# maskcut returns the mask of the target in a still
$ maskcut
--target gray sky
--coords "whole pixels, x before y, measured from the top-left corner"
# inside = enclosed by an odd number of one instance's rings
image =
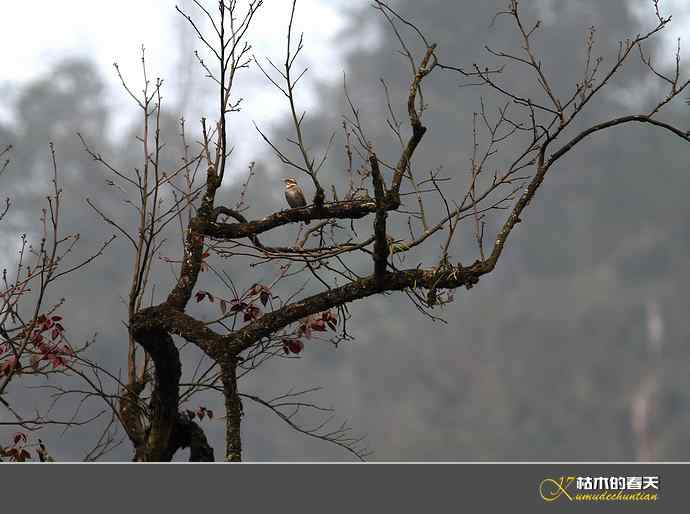
[[[57,62],[67,57],[88,55],[97,63],[113,92],[108,99],[120,114],[115,120],[115,129],[134,113],[131,105],[121,91],[111,63],[117,62],[126,77],[134,83],[140,78],[140,50],[142,43],[146,48],[151,75],[163,77],[168,83],[166,94],[168,99],[176,99],[180,89],[174,79],[180,64],[180,30],[189,30],[182,18],[174,9],[175,4],[185,5],[185,1],[151,0],[121,0],[115,3],[86,0],[41,0],[34,2],[11,0],[3,3],[4,18],[14,22],[5,24],[0,32],[0,48],[13,50],[3,53],[3,74],[0,78],[0,92],[3,86],[23,84],[47,72]],[[299,0],[296,30],[306,32],[303,64],[311,68],[300,93],[301,108],[312,110],[317,107],[313,81],[333,82],[342,79],[344,54],[359,47],[374,50],[379,44],[380,35],[374,30],[359,30],[357,39],[343,40],[341,32],[348,27],[347,10],[366,8],[370,2],[363,0]],[[251,40],[257,57],[280,58],[284,49],[286,18],[291,2],[284,0],[266,0],[260,23],[255,24]],[[284,115],[284,105],[275,91],[268,88],[252,88],[252,95],[246,98],[245,111],[263,127],[278,122]],[[673,13],[674,22],[664,34],[666,47],[659,59],[670,63],[677,39],[690,28],[690,5],[683,0],[663,0],[662,10]],[[533,0],[539,7],[541,17],[548,24],[561,0]],[[651,0],[630,0],[631,9],[642,20],[648,16]],[[249,70],[244,83],[255,84],[264,82],[255,70]],[[10,115],[9,104],[0,97],[0,121]],[[41,37],[26,37],[26,26]],[[251,122],[247,116],[234,121],[241,125]],[[578,8],[587,9],[588,2],[578,2]],[[258,148],[247,149],[247,157]],[[187,6],[186,10],[193,14],[195,8]]]
[[[111,89],[108,100],[121,115],[114,120],[116,129],[135,112],[120,85],[112,65],[116,61],[126,79],[137,87],[141,77],[140,57],[141,45],[145,45],[150,77],[162,77],[167,83],[163,97],[175,101],[179,96],[179,83],[175,79],[181,60],[189,58],[193,50],[202,48],[201,42],[195,38],[194,48],[186,48],[188,56],[180,55],[180,31],[191,32],[182,16],[175,11],[175,4],[186,5],[185,10],[198,21],[204,21],[198,10],[187,0],[121,0],[115,3],[89,0],[76,0],[25,2],[13,0],[3,3],[3,17],[13,23],[5,23],[0,34],[0,47],[6,50],[3,54],[3,73],[0,77],[0,86],[19,86],[46,73],[58,62],[68,57],[88,56],[96,63]],[[343,58],[346,53],[358,47],[377,47],[378,35],[375,31],[359,30],[357,39],[343,39],[340,32],[348,27],[347,11],[368,6],[367,1],[351,2],[344,0],[299,0],[294,33],[305,32],[305,44],[302,65],[311,68],[301,87],[300,108],[311,110],[315,109],[314,81],[341,81],[344,69]],[[286,29],[291,2],[283,0],[265,0],[259,23],[255,23],[250,38],[257,58],[269,57],[279,62],[283,59]],[[274,90],[264,87],[266,82],[256,69],[250,69],[243,78],[243,85],[253,93],[246,96],[245,111],[252,116],[236,116],[233,122],[244,126],[253,119],[264,127],[284,117],[285,106]],[[0,98],[0,120],[8,118],[10,110],[6,99]],[[193,74],[200,77],[200,67],[195,62]],[[36,37],[27,37],[25,29],[29,26]],[[193,106],[206,109],[213,115],[212,106]]]

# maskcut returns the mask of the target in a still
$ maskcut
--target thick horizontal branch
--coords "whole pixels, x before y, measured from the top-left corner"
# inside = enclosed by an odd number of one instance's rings
[[[290,324],[310,315],[385,291],[401,291],[408,288],[443,289],[453,289],[463,286],[470,288],[478,282],[479,277],[489,271],[485,263],[478,262],[466,268],[461,265],[427,269],[419,268],[386,273],[377,277],[374,273],[370,276],[287,305],[275,311],[268,313],[241,329],[226,335],[219,334],[210,329],[202,322],[170,306],[163,304],[145,309],[136,314],[133,329],[136,334],[153,331],[169,332],[180,336],[201,348],[206,354],[218,363],[229,355],[236,355],[248,348],[261,339],[268,336]]]
[[[478,262],[467,268],[460,265],[429,269],[411,269],[384,273],[382,290],[375,274],[369,276],[309,297],[297,302],[292,303],[265,315],[231,335],[230,349],[231,353],[238,353],[249,348],[263,337],[267,337],[290,324],[313,314],[385,291],[401,291],[408,288],[443,289],[454,289],[463,286],[471,288],[488,269],[485,263]]]
[[[278,212],[258,220],[234,223],[222,223],[212,222],[203,227],[203,235],[217,239],[237,239],[245,237],[251,237],[256,235],[290,223],[303,222],[321,219],[360,219],[376,211],[376,201],[366,198],[326,204],[322,209],[314,206],[287,210]],[[393,210],[399,207],[399,202],[389,197],[386,203],[386,210]]]
[[[289,247],[279,247],[265,246],[255,233],[248,236],[254,248],[260,251],[267,256],[285,256],[296,255],[305,256],[308,258],[318,259],[335,256],[341,253],[364,248],[374,241],[373,236],[367,240],[357,243],[348,242],[328,247],[310,248],[303,248],[311,234],[318,231],[328,224],[330,220],[326,220],[314,226],[307,231],[297,246]],[[235,210],[223,206],[215,207],[213,219],[215,221],[221,214],[232,218],[241,224],[249,223],[247,219],[240,213]]]

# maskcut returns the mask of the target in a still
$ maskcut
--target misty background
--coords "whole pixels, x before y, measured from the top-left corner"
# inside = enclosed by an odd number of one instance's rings
[[[646,126],[626,126],[600,132],[580,145],[553,169],[512,235],[496,270],[471,290],[457,290],[454,302],[437,311],[448,323],[434,322],[420,314],[404,295],[377,296],[351,305],[351,331],[357,340],[338,345],[309,344],[299,359],[271,361],[243,381],[241,391],[270,397],[288,390],[322,386],[313,400],[336,409],[336,415],[365,438],[374,460],[690,460],[689,298],[690,206],[687,200],[690,157],[686,143]],[[85,203],[85,197],[126,218],[127,208],[105,183],[107,177],[83,150],[77,131],[98,151],[124,168],[136,166],[142,155],[136,137],[140,128],[123,91],[113,88],[112,72],[85,52],[72,51],[49,68],[18,81],[0,81],[0,145],[14,144],[11,167],[0,180],[0,197],[13,197],[13,213],[0,224],[0,268],[9,267],[21,233],[36,234],[40,205],[50,178],[48,141],[54,141],[65,191],[63,227],[81,234],[80,253],[88,256],[112,232]],[[342,85],[343,72],[377,153],[392,160],[398,148],[385,124],[386,104],[379,78],[385,78],[397,113],[403,116],[409,81],[405,62],[384,20],[364,2],[319,2],[339,16],[321,24],[310,7],[298,8],[311,71],[301,101],[307,112],[306,135],[312,149],[325,148],[332,131],[337,133],[331,161],[320,180],[338,184],[343,178],[341,115],[347,112]],[[610,65],[619,42],[655,24],[651,2],[534,0],[522,2],[525,17],[544,20],[544,31],[536,38],[545,69],[562,94],[571,91],[582,72],[586,28],[597,26],[598,50]],[[125,298],[130,276],[131,251],[121,239],[88,268],[61,284],[66,328],[74,343],[98,334],[92,357],[115,372],[126,367]],[[249,219],[284,208],[281,179],[287,174],[250,125],[254,119],[279,142],[290,134],[286,107],[275,90],[249,72],[239,94],[247,99],[242,115],[228,124],[236,150],[231,165],[232,176],[219,201],[234,203],[249,162],[257,161],[257,175],[248,192]],[[500,106],[489,91],[459,86],[459,76],[435,71],[425,84],[427,134],[414,160],[419,173],[442,167],[453,179],[446,187],[451,198],[465,192],[472,145],[472,117],[483,95],[489,108]],[[483,47],[513,50],[518,40],[508,18],[491,19],[506,1],[397,1],[394,6],[438,44],[441,61],[458,66],[492,62]],[[181,154],[177,122],[182,115],[193,130],[201,116],[213,117],[214,89],[194,61],[192,51],[200,46],[184,23],[169,17],[179,42],[146,55],[151,68],[165,71],[163,131],[171,166]],[[272,414],[245,401],[244,460],[337,460],[351,457],[340,449],[295,433]],[[641,109],[661,93],[642,66],[632,64],[583,115],[585,125]],[[79,460],[98,434],[89,428],[40,433],[57,460]],[[270,1],[255,24],[266,24],[280,35],[268,43],[256,29],[261,45],[254,53],[280,59],[287,17]],[[24,388],[22,379],[13,381],[8,398],[28,410],[47,402],[45,392]],[[124,32],[118,62],[129,61],[128,76],[137,85],[138,44],[155,47],[153,40],[133,41]],[[511,64],[502,79],[512,87],[538,95],[530,74]],[[650,48],[659,62],[672,64],[675,32]],[[202,422],[218,453],[223,445],[223,420]],[[687,127],[688,107],[681,102],[668,107],[665,116]],[[470,263],[477,255],[470,243],[456,247],[450,260]],[[210,395],[195,401],[223,415],[222,398]],[[127,441],[107,458],[128,460],[132,453]],[[438,245],[427,247],[427,264],[437,259]],[[230,275],[248,274],[241,266],[226,263]],[[174,11],[174,2],[156,2],[158,10]],[[489,219],[489,234],[501,221],[500,212]],[[681,6],[668,4],[666,12],[684,14]],[[327,34],[310,41],[311,29]],[[56,414],[70,413],[69,405],[61,405]],[[183,361],[186,373],[195,361]]]

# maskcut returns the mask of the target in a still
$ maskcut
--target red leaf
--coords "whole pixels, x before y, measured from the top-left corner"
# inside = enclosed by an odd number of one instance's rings
[[[17,445],[22,440],[25,444],[27,440],[27,435],[21,432],[18,432],[14,434],[13,439],[15,445]]]
[[[324,321],[329,324],[329,326],[333,325],[337,325],[338,320],[336,316],[329,310],[330,311],[323,312],[321,318]],[[335,328],[332,329],[335,330]]]
[[[196,302],[198,303],[202,301],[205,298],[206,294],[204,291],[198,291],[195,295]]]
[[[303,341],[296,339],[292,340],[289,346],[291,352],[295,354],[300,354],[304,347]]]
[[[53,315],[51,319],[55,322],[57,322],[62,321],[63,317],[58,315],[55,315],[54,317]]]
[[[213,412],[205,407],[200,405],[196,412],[196,416],[201,420],[205,419],[203,418],[208,416],[209,420],[213,418]]]
[[[232,300],[231,303],[232,304],[231,308],[231,312],[236,312],[243,311],[247,306],[247,304],[238,300]]]
[[[264,290],[260,292],[260,300],[261,302],[265,307],[268,302],[270,297],[270,293],[268,291]]]
[[[306,338],[311,339],[312,335],[312,331],[310,326],[307,324],[305,324],[300,326],[299,332],[306,337]]]
[[[283,349],[286,354],[291,354],[289,353],[298,354],[303,350],[304,346],[303,342],[298,339],[287,339],[287,338],[282,341],[283,345]]]
[[[54,340],[60,335],[60,331],[56,326],[51,332],[51,339]]]
[[[46,354],[45,358],[52,364],[54,369],[60,367],[65,366],[66,362],[66,360],[61,356],[53,352]]]
[[[319,320],[312,321],[311,325],[310,325],[313,330],[321,332],[325,332],[326,328],[325,324],[323,320],[319,319]]]

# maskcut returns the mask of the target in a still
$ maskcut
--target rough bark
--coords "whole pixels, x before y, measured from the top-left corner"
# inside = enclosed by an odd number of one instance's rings
[[[241,425],[241,421],[243,414],[243,408],[241,400],[238,393],[236,367],[238,362],[234,359],[230,359],[221,366],[221,370],[226,410],[226,443],[225,460],[231,462],[238,462],[242,460]]]

